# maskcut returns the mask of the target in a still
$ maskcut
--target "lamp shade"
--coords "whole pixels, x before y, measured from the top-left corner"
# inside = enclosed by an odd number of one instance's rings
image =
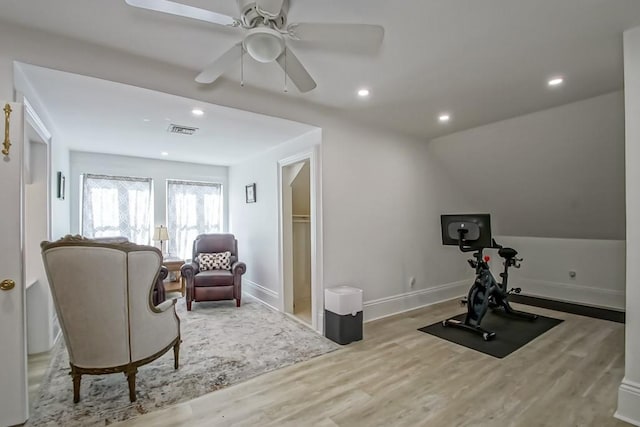
[[[164,241],[169,240],[168,229],[165,227],[161,225],[162,226],[155,227],[153,236],[152,240],[157,241]]]
[[[259,28],[252,29],[243,41],[244,48],[249,54],[253,58],[257,61],[264,63],[272,62],[280,56],[284,50],[285,46],[283,36],[278,32],[272,29],[264,27],[257,27]]]

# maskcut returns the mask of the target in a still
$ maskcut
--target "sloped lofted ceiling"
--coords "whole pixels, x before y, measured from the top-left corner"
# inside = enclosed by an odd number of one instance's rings
[[[640,2],[636,0],[546,0],[527,1],[495,0],[472,1],[466,0],[290,0],[289,21],[346,22],[382,24],[386,30],[384,42],[379,51],[366,53],[351,52],[339,46],[323,46],[292,42],[291,47],[318,83],[317,89],[305,95],[291,89],[287,95],[340,110],[341,115],[426,139],[621,89],[623,84],[621,34],[626,29],[640,25]],[[84,40],[190,69],[194,75],[241,38],[238,30],[132,8],[119,0],[5,0],[0,3],[0,20]],[[281,94],[283,86],[283,73],[276,64],[260,64],[248,59],[245,71],[245,84]],[[234,16],[238,15],[235,0],[180,0],[187,4]],[[564,76],[567,84],[555,90],[547,89],[546,80],[557,73]],[[372,90],[369,99],[357,99],[355,92],[362,86]],[[239,83],[239,67],[224,74],[224,79]],[[451,113],[452,121],[444,126],[436,118],[444,111]]]
[[[495,235],[539,237],[547,238],[624,240],[626,227],[625,214],[625,176],[624,93],[620,91],[495,123],[435,139],[428,143],[426,149],[442,170],[447,182],[456,188],[455,197],[466,201],[478,212],[492,213],[492,230]]]

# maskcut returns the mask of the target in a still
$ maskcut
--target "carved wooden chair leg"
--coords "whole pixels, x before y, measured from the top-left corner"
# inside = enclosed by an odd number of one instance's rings
[[[176,369],[177,370],[179,366],[179,350],[181,341],[179,338],[173,348],[174,354],[174,369]]]
[[[81,374],[72,366],[71,367],[71,374],[73,382],[73,399],[74,403],[78,403],[80,399]]]
[[[129,394],[130,402],[135,402],[136,400],[136,396],[135,387],[136,379],[137,367],[133,366],[126,372],[129,388]]]

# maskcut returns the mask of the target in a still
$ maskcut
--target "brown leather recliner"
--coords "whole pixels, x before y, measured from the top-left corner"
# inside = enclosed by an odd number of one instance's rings
[[[191,311],[192,301],[236,300],[236,306],[241,307],[241,277],[246,271],[245,263],[238,261],[237,241],[233,234],[222,234],[202,234],[197,236],[193,243],[192,262],[185,264],[181,267],[181,273],[186,283],[186,298],[187,310]],[[227,251],[231,253],[231,270],[219,269],[200,271],[200,266],[198,262],[198,255],[202,253],[221,253]]]

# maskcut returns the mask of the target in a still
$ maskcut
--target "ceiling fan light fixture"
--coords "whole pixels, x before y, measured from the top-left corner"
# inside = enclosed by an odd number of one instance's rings
[[[266,63],[272,62],[280,56],[284,50],[285,45],[283,36],[278,32],[269,28],[261,27],[259,28],[251,29],[243,41],[244,48],[250,56],[259,62]]]

